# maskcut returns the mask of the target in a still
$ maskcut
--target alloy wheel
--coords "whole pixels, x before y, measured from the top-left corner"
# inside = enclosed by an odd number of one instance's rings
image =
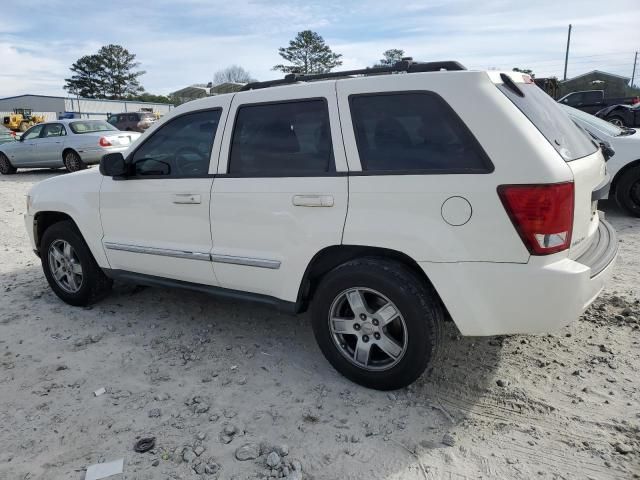
[[[395,304],[378,291],[368,288],[358,287],[346,290],[337,295],[330,307],[328,320],[330,332],[337,348],[344,357],[357,367],[371,371],[387,370],[398,364],[405,354],[408,343],[408,337],[406,323],[400,311]]]
[[[65,291],[69,293],[75,293],[79,291],[82,286],[83,278],[83,272],[81,264],[77,255],[71,244],[64,240],[56,240],[50,244],[48,255],[49,266],[51,273],[57,285]]]

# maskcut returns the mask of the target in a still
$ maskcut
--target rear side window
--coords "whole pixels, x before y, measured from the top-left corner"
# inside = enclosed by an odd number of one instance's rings
[[[518,83],[517,86],[524,96],[519,95],[504,84],[497,86],[522,112],[537,128],[562,157],[567,161],[575,160],[592,154],[597,151],[597,147],[584,133],[581,129],[576,126],[570,118],[553,99],[535,84]]]
[[[241,106],[237,112],[232,141],[228,174],[255,176],[321,175],[335,170],[327,104],[323,99]]]
[[[461,120],[441,97],[432,92],[408,92],[404,93],[353,95],[349,97],[352,118],[362,170],[364,171],[397,173],[402,172],[425,173],[486,173],[492,171],[493,167],[480,146]]]

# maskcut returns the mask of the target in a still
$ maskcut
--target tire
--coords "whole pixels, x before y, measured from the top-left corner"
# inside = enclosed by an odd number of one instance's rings
[[[15,174],[17,170],[17,168],[12,165],[9,160],[4,153],[0,153],[0,174],[6,175]]]
[[[377,258],[364,258],[347,262],[325,275],[314,296],[311,310],[314,335],[325,357],[337,371],[355,383],[378,390],[391,390],[404,387],[415,381],[430,365],[436,354],[436,350],[441,344],[444,313],[435,291],[410,269],[401,263]],[[355,316],[353,305],[358,296],[366,303],[365,312]],[[357,360],[358,345],[368,351]],[[395,357],[386,353],[377,345],[385,345],[385,350],[393,353]],[[382,327],[385,315],[389,322],[386,327]],[[389,348],[389,339],[393,340],[394,348]],[[348,318],[334,322],[330,318]],[[339,331],[349,332],[343,335]]]
[[[621,177],[617,180],[616,185],[615,197],[619,206],[635,217],[640,217],[640,165],[636,165],[623,173]]]
[[[19,126],[20,133],[21,132],[26,132],[29,128],[29,123],[27,122],[21,122]]]
[[[86,164],[82,160],[78,153],[72,150],[68,150],[64,155],[63,162],[66,168],[70,172],[76,172],[82,170],[86,168]]]
[[[625,127],[624,121],[621,117],[617,116],[614,116],[607,118],[607,121],[619,127]]]
[[[54,224],[47,228],[43,235],[40,247],[40,254],[43,271],[50,286],[56,295],[66,303],[76,306],[86,306],[101,298],[111,289],[112,281],[108,278],[97,264],[76,226],[72,221],[66,220]],[[54,249],[61,253],[66,245],[70,246],[70,262],[65,264],[51,251]],[[73,285],[78,288],[71,288],[70,276],[74,278]],[[78,275],[78,264],[80,268]],[[57,274],[59,279],[55,279]]]

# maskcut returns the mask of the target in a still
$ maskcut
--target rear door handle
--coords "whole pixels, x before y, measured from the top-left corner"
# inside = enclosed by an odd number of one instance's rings
[[[173,199],[173,204],[201,204],[201,195],[199,194],[183,193],[185,194],[174,194]]]
[[[329,195],[294,195],[292,200],[294,206],[313,207],[332,207],[334,204],[334,200],[333,196]]]

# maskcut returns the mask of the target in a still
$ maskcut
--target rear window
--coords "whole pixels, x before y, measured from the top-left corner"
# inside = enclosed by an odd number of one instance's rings
[[[383,173],[411,172],[416,173],[487,173],[494,170],[490,162],[471,133],[444,100],[436,94],[427,91],[353,95],[349,97],[352,118],[362,170]]]
[[[71,122],[69,125],[71,130],[76,134],[81,134],[98,132],[107,131],[118,131],[118,129],[108,123],[104,121],[79,121],[75,122]]]
[[[504,84],[497,86],[534,125],[564,159],[566,161],[572,161],[592,154],[597,151],[597,147],[573,122],[567,113],[563,111],[553,99],[535,84],[518,83],[517,86],[525,96],[519,95]]]

